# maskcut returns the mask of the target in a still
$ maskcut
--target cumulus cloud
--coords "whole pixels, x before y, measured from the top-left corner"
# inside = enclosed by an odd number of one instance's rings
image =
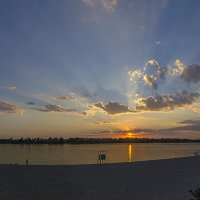
[[[109,102],[106,104],[103,103],[103,102],[100,102],[96,103],[92,105],[89,106],[92,108],[94,107],[99,108],[103,110],[109,114],[113,115],[123,113],[132,112],[134,111],[129,110],[128,106],[123,105],[118,103],[119,102]]]
[[[141,78],[142,76],[143,78],[143,72],[140,70],[132,70],[134,71],[129,71],[128,74],[129,78],[131,81],[135,81],[135,82]]]
[[[59,105],[55,105],[49,104],[50,105],[45,105],[44,108],[32,108],[35,110],[43,112],[62,112],[64,113],[69,112],[73,112],[77,110],[73,109],[67,109],[63,108]]]
[[[137,70],[129,71],[128,74],[130,80],[135,82],[135,83],[139,81],[143,80],[144,84],[149,87],[155,89],[157,89],[158,85],[158,83],[160,80],[165,78],[165,69],[161,67],[157,61],[153,59],[146,62],[144,67],[143,70],[135,69]]]
[[[198,64],[194,64],[190,65],[182,71],[181,78],[187,82],[190,83],[195,83],[200,82],[200,65]]]
[[[154,75],[145,74],[143,77],[143,79],[145,83],[145,85],[149,86],[155,89],[157,89],[157,86],[156,77],[152,76]]]
[[[185,68],[185,66],[181,60],[177,59],[177,61],[176,59],[173,65],[173,66],[168,68],[168,74],[171,76],[180,76],[183,72]]]
[[[155,67],[156,68],[160,67],[159,66],[158,60],[157,62],[155,59],[153,59],[148,61],[147,61],[145,65],[148,66],[148,64],[149,64]]]
[[[164,78],[165,72],[164,68],[162,68],[158,62],[159,61],[157,61],[153,59],[151,60],[150,60],[146,62],[144,70],[151,73],[152,72],[147,69],[149,68],[153,68],[155,71],[154,75],[156,79],[160,78]]]
[[[141,111],[167,111],[172,110],[178,107],[182,107],[186,105],[191,105],[198,97],[199,99],[200,94],[195,92],[188,93],[187,91],[183,91],[182,93],[176,93],[176,95],[168,95],[164,94],[162,95],[150,96],[146,98],[138,98],[136,101],[136,110]]]
[[[188,83],[195,83],[200,82],[200,64],[193,64],[186,66],[181,60],[178,59],[174,62],[173,66],[168,68],[168,74],[171,76],[179,76],[185,81]]]
[[[0,112],[7,113],[11,113],[20,114],[24,111],[23,110],[21,107],[11,104],[10,104],[4,101],[0,100]]]
[[[105,9],[105,10],[109,12],[113,12],[114,11],[116,6],[117,6],[117,0],[83,0],[83,2],[89,6],[100,6]]]
[[[128,79],[138,84],[144,83],[143,84],[143,85],[156,90],[160,85],[162,79],[162,87],[168,86],[170,81],[178,81],[183,80],[185,84],[186,83],[196,83],[200,82],[200,64],[193,64],[186,66],[180,59],[176,59],[173,64],[168,66],[169,67],[161,67],[161,66],[157,60],[153,59],[146,62],[143,68],[139,69],[135,69],[131,71],[128,72]],[[173,79],[169,79],[172,78],[173,76]],[[186,84],[185,87],[187,87]]]
[[[194,112],[200,112],[199,101],[195,101],[199,98],[200,93],[197,87],[200,82],[200,64],[185,65],[180,59],[176,59],[173,63],[167,67],[162,67],[157,60],[153,59],[146,62],[144,66],[133,70],[128,72],[128,79],[134,82],[134,89],[131,94],[129,91],[129,98],[135,98],[136,100],[131,102],[136,102],[135,103],[135,109],[137,112],[142,110],[147,111],[168,111],[180,107],[191,105],[193,105],[189,107],[192,108]],[[194,83],[191,86],[190,83]],[[154,94],[156,89],[156,95]],[[137,93],[140,96],[136,96]],[[196,82],[196,86],[194,85]]]
[[[188,83],[195,83],[200,82],[200,64],[193,64],[186,66],[185,65],[181,60],[177,59],[174,63],[173,66],[168,68],[168,74],[171,76],[179,76],[185,81]]]

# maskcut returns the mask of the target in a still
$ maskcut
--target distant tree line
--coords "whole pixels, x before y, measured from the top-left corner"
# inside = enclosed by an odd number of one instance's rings
[[[185,143],[200,142],[200,139],[195,140],[189,139],[166,138],[157,139],[153,138],[78,138],[80,137],[72,138],[68,138],[66,139],[62,137],[38,138],[33,138],[27,137],[29,138],[12,139],[14,138],[4,139],[0,139],[0,144],[91,144],[110,143]]]

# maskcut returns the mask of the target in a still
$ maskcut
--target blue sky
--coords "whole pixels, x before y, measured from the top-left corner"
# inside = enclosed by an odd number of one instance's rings
[[[199,102],[200,62],[199,58],[200,50],[199,46],[200,40],[199,34],[200,28],[200,2],[196,0],[98,0],[76,0],[70,1],[66,0],[52,1],[2,0],[0,10],[0,72],[0,137],[45,137],[56,136],[73,137],[77,136],[86,137],[126,137],[127,135],[135,137],[176,137],[199,138],[200,120],[199,116],[200,106]]]

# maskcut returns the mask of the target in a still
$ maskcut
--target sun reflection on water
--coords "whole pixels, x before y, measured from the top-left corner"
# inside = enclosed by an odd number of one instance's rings
[[[131,162],[132,162],[132,144],[129,144],[128,149],[128,161]]]

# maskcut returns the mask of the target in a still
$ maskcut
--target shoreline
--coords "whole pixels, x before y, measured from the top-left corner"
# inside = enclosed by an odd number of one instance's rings
[[[0,199],[11,200],[27,200],[25,199],[34,200],[58,200],[88,200],[92,199],[103,200],[122,200],[126,199],[143,200],[147,199],[150,200],[189,200],[191,196],[190,195],[189,190],[193,190],[200,186],[200,156],[190,156],[192,157],[177,158],[136,162],[128,163],[113,163],[98,165],[99,164],[79,165],[31,165],[27,166],[23,165],[0,165]]]

